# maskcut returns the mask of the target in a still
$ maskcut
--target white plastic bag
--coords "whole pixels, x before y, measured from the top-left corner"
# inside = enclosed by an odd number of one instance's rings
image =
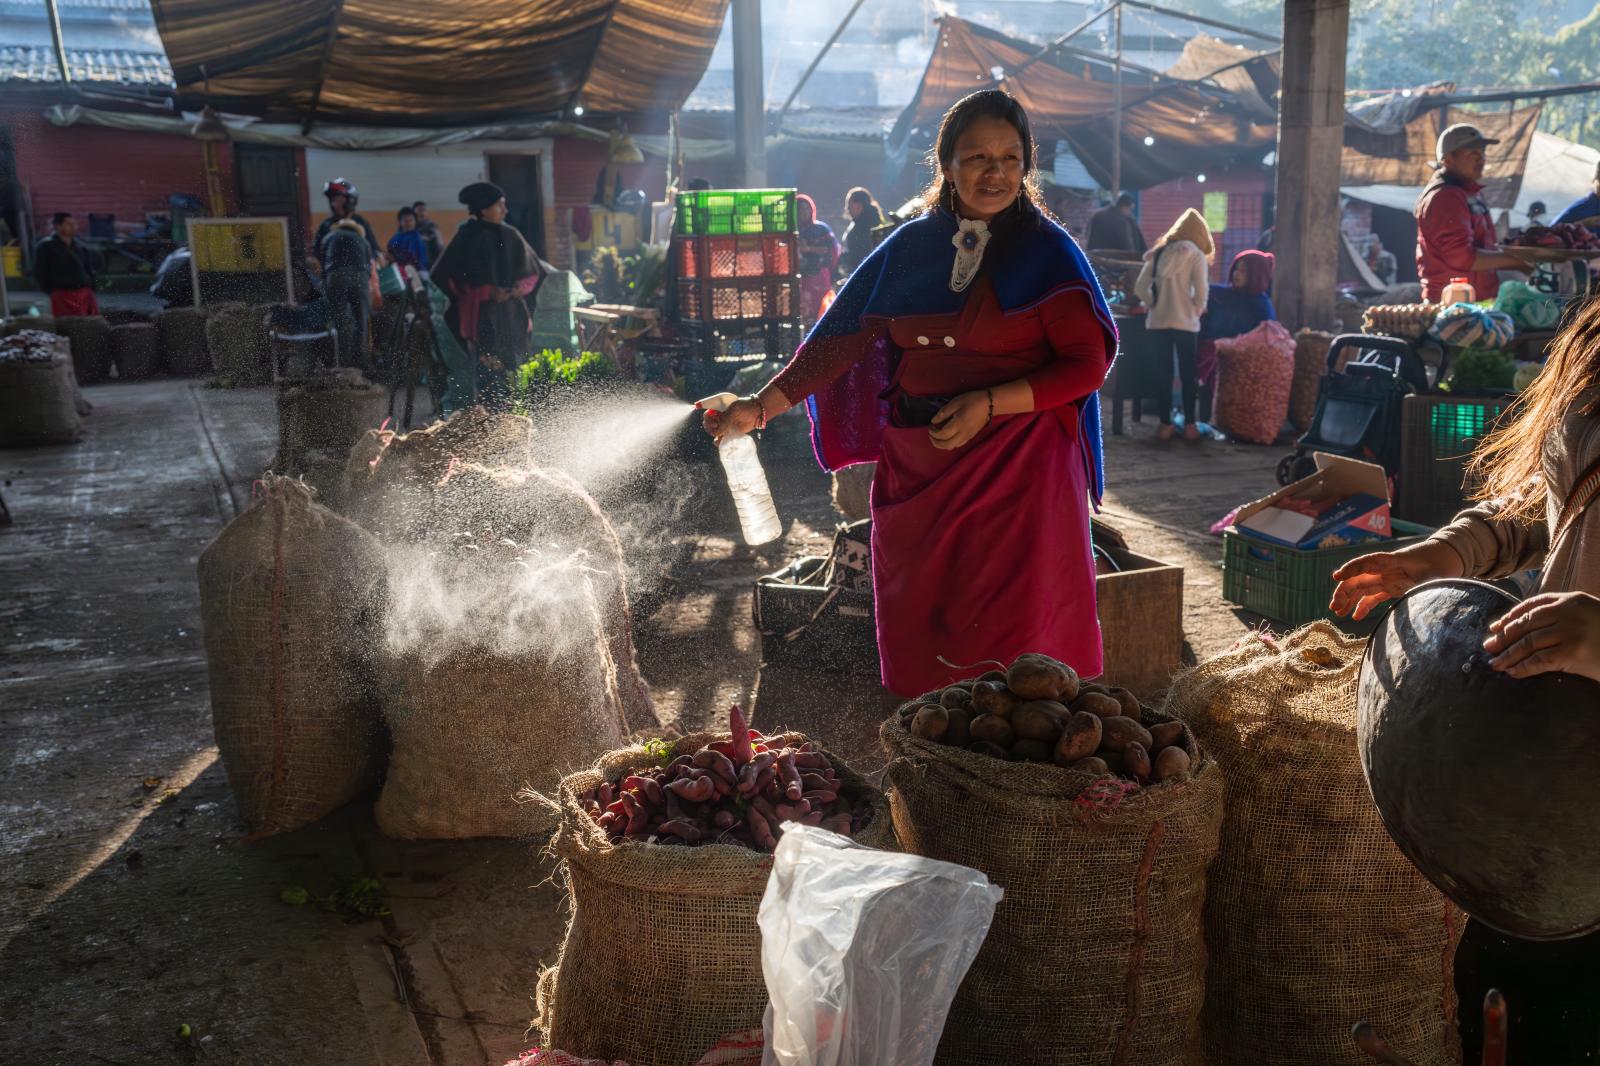
[[[758,919],[762,937],[762,967],[771,1002],[766,1013],[763,1066],[928,1066],[933,1060],[952,998],[985,938],[1002,891],[977,870],[918,856],[872,850],[823,829],[787,824],[780,839]]]

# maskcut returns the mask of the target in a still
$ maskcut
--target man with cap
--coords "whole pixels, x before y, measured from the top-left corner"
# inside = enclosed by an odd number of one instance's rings
[[[1499,141],[1485,136],[1477,127],[1463,123],[1448,127],[1439,136],[1436,147],[1435,176],[1424,189],[1414,209],[1418,228],[1416,261],[1423,288],[1423,301],[1437,302],[1454,277],[1468,277],[1479,300],[1496,296],[1499,283],[1497,270],[1528,270],[1526,262],[1500,250],[1489,208],[1481,196],[1486,159],[1485,148]]]

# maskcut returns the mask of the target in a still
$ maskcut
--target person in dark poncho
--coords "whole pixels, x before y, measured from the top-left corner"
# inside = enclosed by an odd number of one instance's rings
[[[473,356],[477,369],[477,393],[487,402],[503,402],[508,392],[507,372],[519,366],[527,356],[532,321],[530,300],[545,272],[537,256],[523,235],[505,221],[508,210],[503,190],[490,182],[477,182],[462,189],[458,198],[472,216],[461,225],[433,269],[432,279],[452,300],[445,320],[466,351]]]

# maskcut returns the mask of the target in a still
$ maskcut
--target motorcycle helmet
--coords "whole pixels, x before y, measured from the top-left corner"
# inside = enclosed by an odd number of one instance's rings
[[[324,184],[323,191],[324,196],[330,199],[336,195],[346,195],[352,210],[358,201],[358,192],[355,185],[340,176]]]

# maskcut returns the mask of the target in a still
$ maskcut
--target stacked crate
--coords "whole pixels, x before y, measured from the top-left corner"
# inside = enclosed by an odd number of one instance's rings
[[[671,257],[675,314],[693,339],[700,359],[688,388],[720,391],[740,366],[790,355],[800,342],[799,253],[794,190],[704,190],[678,195]]]

